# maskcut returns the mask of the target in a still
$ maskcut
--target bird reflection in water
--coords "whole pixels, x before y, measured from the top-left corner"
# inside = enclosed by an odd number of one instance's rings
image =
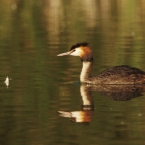
[[[142,93],[145,92],[145,85],[98,85],[82,84],[80,87],[80,91],[83,103],[83,104],[80,111],[74,111],[68,112],[62,111],[58,111],[62,117],[67,117],[71,119],[71,121],[76,122],[82,123],[87,122],[87,123],[90,122],[93,115],[94,107],[93,100],[91,95],[92,91],[96,91],[101,93],[101,94],[110,98],[116,101],[127,101],[132,99],[133,98],[139,97],[142,96]]]
[[[86,85],[81,85],[80,88],[80,92],[82,97],[83,105],[81,105],[81,110],[79,111],[66,112],[64,111],[58,111],[60,114],[60,116],[65,117],[71,118],[71,121],[76,122],[90,122],[93,114],[94,108],[93,102],[91,94],[91,92],[88,87],[84,86]]]

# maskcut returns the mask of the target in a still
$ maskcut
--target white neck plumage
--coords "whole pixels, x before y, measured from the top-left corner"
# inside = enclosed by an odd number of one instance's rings
[[[91,61],[83,61],[82,71],[81,72],[80,77],[80,81],[83,82],[89,83],[91,77],[91,73],[93,62]]]

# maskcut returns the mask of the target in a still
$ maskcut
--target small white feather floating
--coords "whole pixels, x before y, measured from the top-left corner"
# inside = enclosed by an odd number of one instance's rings
[[[9,80],[10,80],[7,75],[5,82],[4,80],[5,85],[6,83],[7,89],[9,85]]]

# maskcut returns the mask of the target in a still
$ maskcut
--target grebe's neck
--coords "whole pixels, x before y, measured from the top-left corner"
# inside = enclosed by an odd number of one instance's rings
[[[82,71],[81,72],[80,77],[80,81],[83,82],[89,83],[91,78],[91,74],[93,63],[93,61],[83,61]]]

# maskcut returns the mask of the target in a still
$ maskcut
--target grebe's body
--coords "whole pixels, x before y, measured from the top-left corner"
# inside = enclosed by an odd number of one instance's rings
[[[80,57],[83,63],[82,72],[81,70],[80,80],[82,83],[99,84],[145,84],[145,72],[133,67],[125,65],[120,66],[116,66],[112,68],[106,70],[101,73],[97,76],[93,77],[92,78],[91,73],[93,62],[93,57],[92,52],[88,46],[88,43],[79,43],[77,44],[72,46],[70,51],[68,52],[63,53],[58,55],[59,56],[69,55],[78,56]]]

